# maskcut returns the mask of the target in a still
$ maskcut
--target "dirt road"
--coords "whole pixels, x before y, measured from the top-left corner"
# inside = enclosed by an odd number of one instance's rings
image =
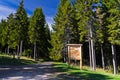
[[[50,77],[50,76],[54,74],[54,69],[52,67],[52,62],[44,62],[44,63],[33,65],[18,66],[0,66],[0,80],[51,80]]]

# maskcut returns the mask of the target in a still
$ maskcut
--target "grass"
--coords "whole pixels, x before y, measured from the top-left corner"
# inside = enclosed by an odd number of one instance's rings
[[[0,54],[0,65],[13,65],[17,66],[22,65],[34,64],[38,63],[32,59],[25,57],[21,57],[20,63],[15,57],[15,59],[11,56],[10,55]]]
[[[101,72],[101,70],[93,71],[89,69],[85,68],[81,70],[77,67],[70,67],[66,65],[68,64],[55,62],[54,64],[54,68],[60,73],[62,74],[60,74],[55,76],[56,79],[59,80],[120,80],[120,75],[114,75],[110,73],[106,73],[106,72],[102,70]]]

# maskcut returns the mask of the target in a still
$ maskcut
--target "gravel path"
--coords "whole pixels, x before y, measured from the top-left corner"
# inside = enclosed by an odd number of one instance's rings
[[[50,77],[50,76],[54,74],[54,69],[52,67],[52,62],[44,62],[44,63],[33,65],[18,66],[0,66],[0,80],[51,80]],[[52,80],[54,80],[53,78]]]

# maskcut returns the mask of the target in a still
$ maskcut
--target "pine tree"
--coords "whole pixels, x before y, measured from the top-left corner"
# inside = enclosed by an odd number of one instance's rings
[[[50,34],[51,32],[49,28],[48,24],[45,24],[45,35],[46,41],[44,41],[45,43],[45,47],[44,47],[46,50],[45,49],[46,53],[45,51],[46,55],[45,53],[46,58],[49,58],[49,51],[50,53],[49,49],[51,48],[50,40],[51,42],[51,35]]]
[[[84,40],[84,36],[87,35],[87,31],[86,26],[87,22],[86,24],[87,20],[88,22],[89,16],[87,11],[83,11],[88,8],[84,7],[88,4],[85,4],[85,0],[79,1],[81,0],[76,0],[75,3],[76,14],[76,18],[78,22],[76,23],[78,24],[80,33],[79,32],[80,36],[80,41],[83,41]]]
[[[11,13],[7,18],[7,23],[6,28],[8,28],[7,32],[8,32],[7,36],[6,37],[8,40],[7,39],[8,51],[9,54],[9,48],[14,49],[12,50],[16,50],[17,42],[18,44],[17,38],[18,36],[16,28],[17,30],[16,26],[17,28],[16,23],[16,21],[14,17],[14,14]],[[13,58],[15,58],[15,53],[14,51]]]
[[[0,37],[0,42],[1,52],[2,50],[2,46],[5,46],[6,43],[5,43],[3,38],[4,34],[3,34],[5,26],[6,26],[6,20],[4,19],[2,19],[0,23],[0,34],[1,32]]]
[[[15,37],[19,36],[15,33],[17,33],[16,26],[16,22],[14,16],[15,15],[11,13],[7,18],[7,26],[9,29],[9,37],[8,44],[10,48],[16,49],[17,43],[17,38]]]
[[[108,1],[104,1],[107,8],[107,23],[108,33],[109,37],[108,35],[108,40],[111,44],[112,52],[113,60],[113,64],[114,74],[117,74],[118,70],[117,69],[117,65],[116,56],[115,49],[115,45],[120,45],[120,35],[119,37],[120,33],[120,30],[119,32],[120,26],[119,26],[120,12],[120,6],[119,8],[120,4],[120,1],[119,0],[115,0],[111,1],[113,0],[110,1],[106,0]]]
[[[21,0],[20,4],[16,12],[15,16],[17,23],[18,37],[18,46],[19,50],[18,51],[20,52],[18,58],[19,60],[20,58],[20,57],[22,54],[22,49],[23,47],[21,46],[24,46],[24,42],[27,40],[27,36],[28,24],[28,19],[27,14],[24,8],[23,0]]]
[[[61,59],[62,57],[61,53],[63,46],[60,44],[62,44],[59,39],[57,35],[56,36],[56,32],[52,32],[51,35],[51,41],[50,42],[52,46],[50,49],[49,58],[53,60],[57,60],[57,61]]]
[[[36,61],[36,57],[39,56],[44,56],[45,55],[44,50],[45,52],[45,40],[46,42],[45,38],[46,40],[45,35],[45,27],[44,29],[45,21],[45,17],[42,11],[42,8],[36,8],[30,20],[29,31],[28,30],[29,38],[31,43],[34,44],[34,58]],[[40,53],[39,55],[37,50],[39,49],[39,53]]]
[[[96,71],[96,64],[95,53],[94,42],[93,27],[94,19],[94,15],[92,11],[93,11],[91,8],[93,2],[94,4],[95,0],[88,0],[90,1],[86,0],[76,0],[75,3],[76,14],[76,18],[78,21],[78,30],[80,31],[79,35],[80,33],[80,40],[81,42],[85,41],[85,37],[88,37],[89,42],[89,46],[90,48],[89,49],[90,61],[90,65],[94,71],[95,69]]]
[[[1,22],[2,31],[1,29],[2,32],[1,37],[1,43],[3,47],[4,45],[4,48],[7,44],[7,39],[8,41],[7,36],[8,38],[7,34],[8,32],[7,23],[5,19],[2,19]],[[6,52],[6,47],[5,49],[5,54]]]
[[[50,34],[51,32],[49,28],[49,25],[47,24],[45,24],[45,32],[47,40],[51,40]]]
[[[70,40],[68,39],[70,38],[67,33],[66,31],[69,29],[70,29],[71,24],[70,20],[71,14],[70,15],[71,9],[70,1],[68,0],[60,0],[60,4],[59,4],[57,13],[54,19],[54,22],[56,23],[54,23],[51,41],[52,48],[50,52],[50,58],[52,58],[54,60],[58,60],[62,58],[63,47],[65,49],[64,45],[65,46]],[[64,52],[63,55],[65,54]]]
[[[76,18],[76,13],[77,13],[74,5],[72,5],[72,9],[70,15],[71,13],[71,16],[69,20],[70,20],[70,37],[71,35],[70,43],[75,44],[79,44],[80,42],[80,33],[79,35],[80,32],[78,24],[77,24],[79,20]]]
[[[95,42],[97,43],[98,42],[100,46],[101,50],[101,54],[102,58],[101,57],[102,61],[102,66],[104,70],[105,68],[104,56],[104,52],[103,49],[104,47],[103,46],[105,43],[106,38],[107,40],[106,35],[107,37],[106,32],[107,32],[106,29],[106,22],[105,24],[106,17],[106,8],[104,4],[103,5],[102,1],[100,1],[96,3],[96,10],[94,14],[95,18],[94,24],[92,25],[94,25],[95,33],[95,40],[96,38]]]

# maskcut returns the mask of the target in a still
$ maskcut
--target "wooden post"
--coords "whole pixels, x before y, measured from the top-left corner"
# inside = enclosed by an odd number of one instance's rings
[[[70,65],[70,48],[69,50],[70,47],[68,45],[68,65]]]
[[[80,45],[80,69],[82,69],[82,47]]]

